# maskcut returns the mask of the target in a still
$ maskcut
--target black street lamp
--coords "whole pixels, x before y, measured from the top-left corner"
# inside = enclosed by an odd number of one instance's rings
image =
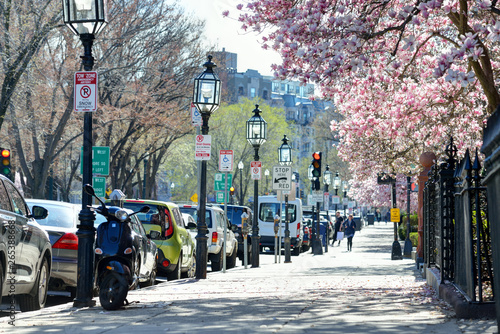
[[[347,181],[343,181],[342,183],[343,187],[343,201],[346,202],[345,199],[347,199],[347,194],[348,188],[349,186]],[[342,206],[344,207],[344,216],[346,216],[346,212],[345,214],[346,209],[346,205]]]
[[[282,145],[278,149],[278,160],[281,165],[286,166],[290,166],[292,163],[292,147],[288,144],[288,140],[285,134],[282,140]],[[288,212],[288,194],[285,194],[285,237],[284,241],[285,253],[285,263],[291,263],[291,245],[289,225]],[[278,249],[281,249],[281,243],[278,247]]]
[[[254,160],[259,162],[259,157],[258,153],[260,146],[267,140],[267,123],[260,115],[261,111],[256,104],[256,108],[253,110],[254,114],[247,122],[246,126],[247,132],[247,141],[254,147],[255,153]],[[254,179],[254,209],[252,229],[252,267],[259,267],[260,240],[258,222],[258,180]]]
[[[208,55],[208,60],[204,65],[206,68],[204,72],[194,79],[194,84],[193,103],[201,114],[202,118],[202,136],[207,135],[209,130],[208,123],[211,114],[218,109],[220,102],[220,89],[221,83],[219,78],[213,69],[217,65],[212,62],[212,56]],[[198,231],[196,238],[196,279],[207,279],[207,266],[208,256],[207,235],[208,231],[205,219],[206,209],[206,198],[207,190],[206,186],[207,174],[207,161],[203,159],[201,163],[200,184],[200,192],[197,227]]]
[[[269,170],[267,168],[264,172],[264,174],[266,177],[266,185],[265,194],[268,195],[269,193],[268,182],[268,178],[270,174]]]
[[[143,199],[146,199],[146,187],[147,169],[149,157],[148,153],[146,153],[146,154],[143,161],[144,172],[143,175]]]
[[[323,178],[324,188],[325,193],[328,193],[329,189],[328,189],[330,184],[332,183],[333,174],[329,169],[329,165],[326,165],[325,171],[323,174]],[[328,252],[329,234],[330,225],[328,221],[325,230],[325,253]],[[329,194],[326,202],[324,202],[324,210],[328,212],[329,208]]]
[[[85,193],[82,186],[82,209],[79,214],[80,224],[77,231],[78,241],[77,288],[74,303],[74,307],[87,307],[96,305],[93,298],[94,255],[95,213],[88,208],[92,205],[92,200],[91,196]],[[92,47],[95,37],[107,24],[104,0],[63,0],[63,7],[64,23],[70,28],[72,32],[79,36],[84,48],[84,56],[82,56],[82,65],[86,71],[92,71],[94,63],[94,59],[92,55]],[[92,112],[84,112],[83,151],[83,158],[82,185],[92,184]]]
[[[334,189],[335,191],[336,201],[338,201],[338,197],[337,199],[338,194],[338,190],[341,186],[341,179],[338,172],[336,172],[336,175],[333,182]],[[338,206],[338,202],[336,202],[335,205],[335,211],[337,211]]]
[[[241,160],[238,164],[238,168],[240,171],[240,205],[243,205],[244,201],[243,200],[243,196],[242,179],[242,173],[244,166],[243,162]]]

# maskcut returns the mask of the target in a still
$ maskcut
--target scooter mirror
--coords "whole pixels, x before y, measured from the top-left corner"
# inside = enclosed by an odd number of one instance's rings
[[[141,208],[139,212],[144,213],[146,213],[150,211],[150,207],[149,206],[145,206]]]
[[[96,197],[95,196],[95,192],[93,188],[90,184],[85,184],[84,186],[84,190],[88,195]]]

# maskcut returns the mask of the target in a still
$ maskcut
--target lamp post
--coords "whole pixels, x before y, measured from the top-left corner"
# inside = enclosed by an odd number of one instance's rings
[[[329,208],[329,196],[328,192],[329,190],[329,186],[332,182],[333,173],[329,170],[329,165],[326,165],[325,171],[323,175],[324,190],[326,195],[328,196],[326,201],[324,201],[324,210],[328,212]],[[328,221],[327,224],[325,231],[325,253],[328,252],[329,235],[330,225]]]
[[[246,126],[247,134],[247,141],[254,147],[255,153],[254,160],[259,162],[259,157],[258,152],[261,145],[266,141],[267,135],[267,123],[260,115],[261,111],[256,104],[256,108],[253,110],[254,114],[247,122]],[[252,267],[259,267],[260,240],[258,222],[258,181],[257,178],[254,182],[254,209],[252,229]]]
[[[76,297],[74,301],[74,307],[83,307],[94,306],[93,295],[94,249],[94,238],[95,230],[94,225],[95,213],[88,208],[92,205],[92,200],[91,196],[85,193],[82,186],[82,209],[79,214],[80,224],[76,233],[78,237],[77,280],[77,284]],[[95,37],[107,24],[104,0],[63,0],[63,8],[64,22],[72,32],[79,36],[84,48],[84,56],[82,56],[82,65],[86,71],[92,71],[94,63],[94,59],[92,55],[92,47]],[[84,119],[83,144],[83,158],[82,185],[92,184],[92,112],[84,112]]]
[[[347,199],[348,183],[347,181],[343,181],[342,183],[343,191],[343,198],[346,199]],[[343,205],[344,212],[344,216],[346,216],[345,210],[346,212],[346,206],[348,205]]]
[[[147,168],[149,155],[146,152],[146,154],[143,161],[144,165],[143,163],[144,170],[143,177],[143,199],[146,199],[146,186]]]
[[[338,171],[337,171],[335,176],[334,181],[333,183],[335,192],[335,196],[338,196],[338,189],[340,188],[341,184],[341,179],[340,179]],[[335,211],[337,211],[337,202],[335,205]]]
[[[264,172],[264,174],[266,177],[266,192],[265,190],[266,195],[269,194],[268,189],[268,178],[270,174],[269,170],[267,168]]]
[[[285,134],[282,140],[282,145],[278,149],[278,160],[281,165],[286,166],[290,166],[292,163],[292,147],[288,144],[288,140]],[[285,263],[291,263],[291,245],[289,225],[288,212],[288,194],[285,194],[285,237],[284,241],[285,253]],[[278,247],[279,250],[281,250],[281,243]]]
[[[244,166],[243,162],[241,160],[238,164],[238,168],[240,172],[240,205],[243,205],[243,196],[242,179],[242,173]]]
[[[202,134],[197,136],[201,141],[205,135],[207,135],[209,130],[208,123],[211,114],[218,109],[220,102],[220,89],[221,83],[219,78],[213,69],[217,65],[212,62],[212,56],[208,55],[208,60],[204,65],[206,68],[204,72],[194,79],[193,103],[201,114],[202,118]],[[206,185],[207,175],[207,160],[202,160],[201,164],[200,183],[200,192],[197,227],[198,232],[196,238],[196,279],[207,279],[207,263],[208,257],[207,234],[208,231],[205,219],[206,209],[206,197],[207,189]]]

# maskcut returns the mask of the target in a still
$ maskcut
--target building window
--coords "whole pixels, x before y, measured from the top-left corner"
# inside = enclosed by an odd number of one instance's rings
[[[240,86],[238,89],[238,95],[240,96],[244,95],[244,92],[243,87]]]
[[[283,83],[281,83],[281,91],[286,92],[286,85]]]
[[[279,92],[280,84],[276,82],[273,82],[272,87],[272,91],[275,92]]]
[[[268,92],[269,91],[265,90],[263,92],[262,98],[265,100],[269,99],[268,98]]]
[[[299,95],[300,93],[300,86],[296,86],[295,89],[296,89],[295,94]]]
[[[252,98],[256,97],[256,89],[252,87],[251,89],[250,87],[250,97]]]

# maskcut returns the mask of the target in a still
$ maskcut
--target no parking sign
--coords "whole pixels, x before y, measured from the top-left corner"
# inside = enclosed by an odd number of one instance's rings
[[[84,72],[76,72],[74,80],[74,110],[78,112],[95,112],[97,108],[97,85],[98,77],[97,72],[91,71],[86,71]]]

